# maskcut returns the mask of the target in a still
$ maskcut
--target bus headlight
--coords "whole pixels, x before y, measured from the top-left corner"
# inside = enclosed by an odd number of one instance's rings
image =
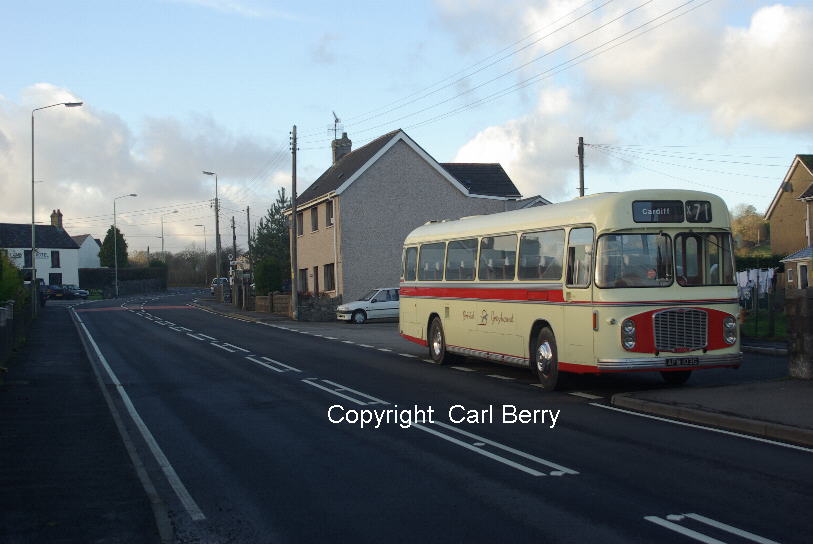
[[[622,339],[622,345],[626,350],[630,350],[634,348],[636,344],[636,329],[635,322],[630,319],[625,319],[622,323],[621,327]]]
[[[727,344],[732,345],[737,342],[737,323],[735,317],[728,315],[723,320],[723,339]]]

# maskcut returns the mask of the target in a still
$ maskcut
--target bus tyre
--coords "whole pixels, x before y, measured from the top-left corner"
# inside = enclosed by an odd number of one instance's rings
[[[365,324],[367,317],[365,312],[361,310],[356,310],[352,315],[351,319],[354,324]]]
[[[554,391],[561,387],[562,381],[559,374],[558,361],[558,353],[554,334],[550,328],[544,327],[539,331],[532,355],[531,366],[533,373],[535,373],[544,391]]]
[[[662,377],[667,384],[676,386],[685,384],[689,378],[692,371],[687,370],[685,371],[665,371],[661,372]]]
[[[440,365],[449,364],[452,358],[451,354],[447,353],[446,349],[445,338],[440,318],[435,316],[430,324],[429,333],[429,347],[430,357],[433,362]]]

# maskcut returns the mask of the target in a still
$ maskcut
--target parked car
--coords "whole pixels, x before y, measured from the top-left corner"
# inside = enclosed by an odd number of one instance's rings
[[[228,278],[224,277],[221,277],[217,278],[213,278],[210,288],[210,292],[213,296],[215,294],[215,290],[218,285],[228,285],[229,281]]]
[[[63,298],[69,299],[78,298],[83,299],[87,299],[90,293],[86,290],[80,289],[77,285],[67,284],[62,286],[63,292]]]
[[[48,285],[47,292],[48,298],[52,299],[63,298],[64,295],[62,286],[58,285]]]
[[[337,320],[350,322],[358,324],[362,324],[371,319],[375,319],[398,318],[399,312],[399,301],[400,297],[398,288],[378,288],[370,291],[357,300],[337,307]]]

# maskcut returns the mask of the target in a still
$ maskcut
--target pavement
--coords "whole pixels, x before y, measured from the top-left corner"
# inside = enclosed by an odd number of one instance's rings
[[[611,400],[612,405],[645,413],[752,435],[768,439],[813,447],[813,381],[786,378],[741,384],[709,387],[683,387],[614,394]],[[284,326],[328,329],[349,335],[359,334],[361,328],[338,323],[318,323],[296,322],[282,316],[240,310],[229,304],[221,303],[205,296],[196,300],[195,305],[203,309],[232,317],[251,321],[288,323]],[[742,346],[743,352],[777,356],[788,356],[785,343],[745,339]],[[409,343],[394,334],[389,347],[395,350],[410,351]]]
[[[154,510],[135,469],[67,309],[67,304],[50,302],[35,322],[27,342],[8,364],[8,372],[0,378],[0,490],[0,541],[7,543],[50,542],[109,542],[136,543],[160,541]]]

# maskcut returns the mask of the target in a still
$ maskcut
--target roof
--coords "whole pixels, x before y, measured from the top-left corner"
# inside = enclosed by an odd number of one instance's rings
[[[393,146],[400,141],[405,143],[451,184],[463,194],[471,197],[503,200],[520,198],[521,194],[499,164],[453,164],[441,165],[403,131],[399,129],[388,133],[347,154],[329,168],[297,198],[297,203],[306,204],[332,193],[339,195],[345,190],[365,171]],[[466,186],[446,165],[450,167],[470,183],[471,187]]]
[[[813,183],[811,183],[808,187],[797,200],[804,200],[813,199]]]
[[[472,194],[491,196],[512,197],[518,198],[522,196],[518,190],[499,163],[441,163],[441,166],[445,169],[467,189]]]
[[[90,238],[100,246],[101,246],[101,244],[98,239],[94,238],[93,239],[91,234],[84,234],[80,235],[72,236],[70,237],[76,242],[78,246],[80,246],[84,243],[87,238]]]
[[[540,195],[536,195],[522,199],[516,200],[517,209],[529,208],[530,207],[553,204],[551,202]]]
[[[802,164],[808,171],[813,176],[813,155],[807,154],[797,154],[794,158],[773,199],[764,216],[765,220],[769,220],[772,214],[779,201],[784,189],[785,185],[789,180],[797,165],[798,164]]]
[[[780,262],[794,261],[799,260],[809,259],[813,258],[813,245],[812,245],[800,250],[780,260]]]
[[[79,249],[78,245],[63,229],[50,225],[36,225],[36,244],[38,248],[71,249]],[[31,248],[31,224],[22,224],[0,223],[0,248]]]
[[[319,176],[304,192],[297,196],[297,201],[305,203],[336,190],[366,164],[376,153],[382,149],[399,130],[396,130],[386,134],[351,152],[344,156]]]

